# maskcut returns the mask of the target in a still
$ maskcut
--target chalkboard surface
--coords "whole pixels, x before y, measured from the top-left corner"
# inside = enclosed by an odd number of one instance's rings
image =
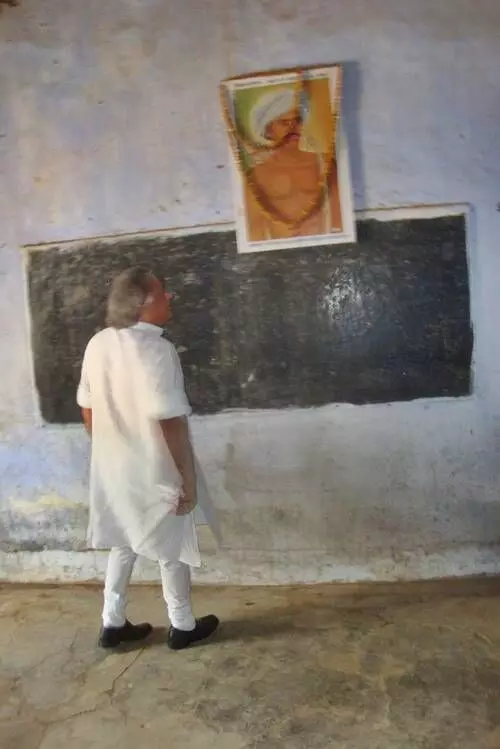
[[[358,242],[354,244],[237,256],[234,232],[208,232],[181,237],[153,236],[98,239],[82,243],[29,250],[27,268],[35,376],[43,418],[49,423],[69,423],[81,420],[75,399],[82,357],[88,340],[103,324],[106,297],[112,277],[130,264],[142,264],[168,279],[175,296],[175,320],[167,333],[180,350],[189,396],[195,413],[213,413],[229,408],[272,408],[317,406],[338,401],[361,404],[470,394],[472,345],[464,216],[385,222],[368,220],[358,223]]]

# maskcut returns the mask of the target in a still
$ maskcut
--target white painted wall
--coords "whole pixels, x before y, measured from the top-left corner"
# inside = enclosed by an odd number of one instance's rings
[[[104,234],[211,224],[232,219],[228,155],[218,104],[218,83],[226,76],[300,64],[346,62],[346,125],[351,144],[356,209],[457,202],[471,204],[470,249],[472,306],[475,334],[475,395],[468,399],[361,407],[333,406],[315,410],[225,414],[194,420],[197,445],[226,528],[226,550],[216,555],[209,549],[201,580],[241,583],[435,576],[500,570],[497,542],[500,532],[498,460],[500,409],[499,281],[500,189],[500,4],[495,0],[307,0],[204,1],[124,0],[22,0],[20,8],[6,9],[0,17],[0,545],[0,577],[22,580],[94,578],[102,573],[103,555],[71,551],[84,546],[88,443],[80,427],[56,428],[40,425],[32,379],[21,245]],[[145,566],[139,574],[146,580],[157,572]],[[52,550],[29,552],[30,546],[47,544]]]

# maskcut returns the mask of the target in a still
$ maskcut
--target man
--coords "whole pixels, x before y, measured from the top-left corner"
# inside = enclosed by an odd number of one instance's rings
[[[153,631],[150,624],[132,625],[125,617],[127,589],[138,554],[159,562],[163,592],[171,624],[167,642],[171,649],[180,650],[211,635],[220,623],[214,615],[195,620],[190,599],[190,566],[199,566],[200,562],[193,511],[197,503],[198,476],[191,445],[187,417],[191,411],[185,392],[181,366],[173,345],[162,337],[162,328],[171,318],[171,296],[156,277],[142,268],[131,268],[121,273],[113,282],[108,301],[107,327],[92,338],[85,351],[77,397],[86,427],[92,439],[90,490],[89,544],[93,547],[110,549],[105,585],[100,644],[104,649],[145,638]]]
[[[341,231],[342,225],[336,163],[329,175],[330,166],[321,150],[321,146],[304,134],[303,127],[309,108],[307,95],[303,94],[300,106],[293,88],[289,87],[279,89],[262,96],[253,107],[250,119],[250,128],[254,142],[272,149],[255,165],[246,181],[247,224],[250,242],[292,237],[320,235]],[[265,212],[259,203],[267,207]]]

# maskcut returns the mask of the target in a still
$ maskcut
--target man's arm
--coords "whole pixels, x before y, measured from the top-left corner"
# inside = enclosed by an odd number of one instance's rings
[[[196,476],[193,452],[190,440],[188,426],[186,417],[181,416],[169,419],[160,420],[159,423],[168,448],[178,470],[182,478],[184,495],[180,502],[177,512],[178,516],[187,514],[193,510],[197,504],[196,489]]]
[[[179,358],[172,344],[166,341],[159,341],[156,349],[152,349],[150,354],[144,362],[148,383],[144,396],[148,416],[159,424],[169,451],[182,479],[183,484],[182,488],[183,492],[177,512],[178,515],[184,515],[192,511],[197,504],[195,463],[190,438],[187,418],[191,411],[184,387],[184,380]]]
[[[92,410],[89,408],[81,407],[82,416],[85,428],[89,435],[92,436]]]
[[[76,397],[77,402],[80,407],[84,426],[90,437],[92,437],[92,413],[91,406],[92,404],[90,386],[88,374],[88,351],[91,344],[88,344],[84,354],[81,371],[81,374]]]

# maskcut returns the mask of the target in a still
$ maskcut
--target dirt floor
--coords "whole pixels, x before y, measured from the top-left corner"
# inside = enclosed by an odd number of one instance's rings
[[[159,587],[138,587],[131,589],[129,615],[132,621],[149,620],[159,627],[149,643],[139,649],[107,654],[96,647],[102,593],[98,588],[72,587],[0,587],[0,749],[265,749],[500,749],[500,580],[477,580],[408,584],[337,585],[305,588],[197,589],[194,596],[197,614],[218,613],[223,623],[213,642],[176,654],[165,646],[166,623]]]

